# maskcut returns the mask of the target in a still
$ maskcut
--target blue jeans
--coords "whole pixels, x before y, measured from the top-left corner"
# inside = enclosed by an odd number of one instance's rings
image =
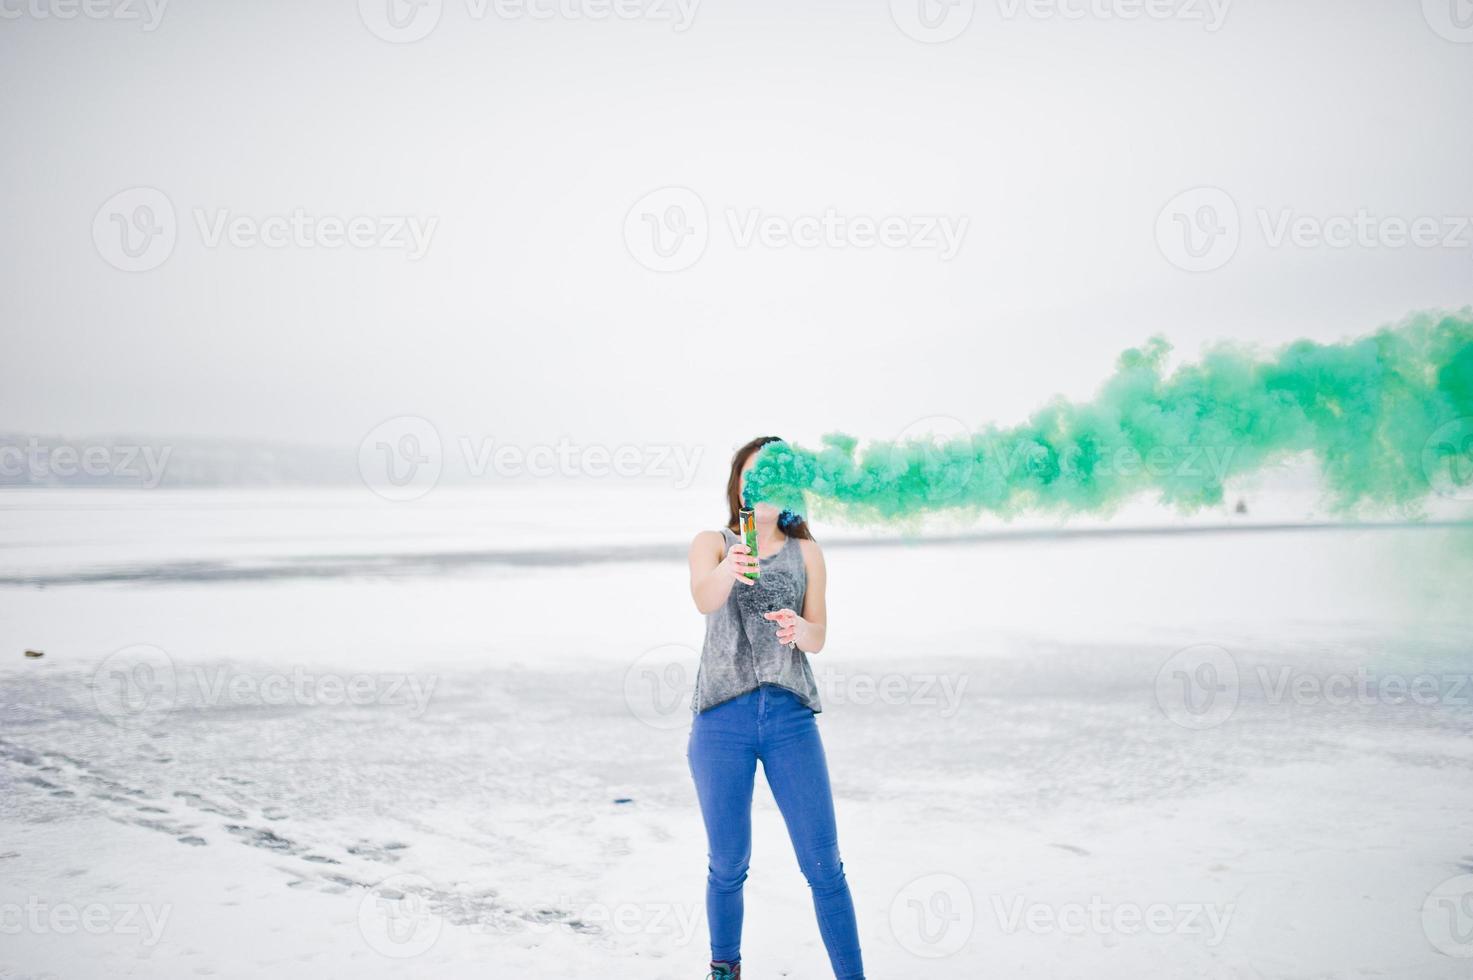
[[[786,689],[766,684],[755,690],[696,714],[687,752],[707,832],[709,867],[706,902],[713,961],[739,963],[744,906],[742,892],[751,854],[751,808],[756,763],[760,758],[771,791],[784,819],[802,871],[812,891],[820,932],[838,980],[864,980],[854,909],[838,848],[835,817],[825,755],[813,711]]]

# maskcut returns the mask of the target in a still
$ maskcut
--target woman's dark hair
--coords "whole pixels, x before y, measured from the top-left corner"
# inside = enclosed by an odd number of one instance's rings
[[[777,436],[765,436],[754,439],[737,449],[733,456],[727,487],[727,499],[729,507],[728,528],[739,535],[738,513],[742,506],[741,495],[741,470],[751,456],[766,444],[783,441]],[[778,526],[787,537],[812,540],[812,535],[806,523],[800,516],[785,510],[779,515]]]

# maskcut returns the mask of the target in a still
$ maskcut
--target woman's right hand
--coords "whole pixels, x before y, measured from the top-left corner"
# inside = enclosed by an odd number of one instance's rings
[[[750,549],[744,544],[735,544],[730,547],[719,566],[738,582],[751,587],[756,584],[755,580],[747,577],[747,573],[759,571],[757,559],[751,555]]]

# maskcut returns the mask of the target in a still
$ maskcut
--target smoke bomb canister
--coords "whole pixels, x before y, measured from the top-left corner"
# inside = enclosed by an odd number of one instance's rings
[[[744,542],[755,560],[758,554],[757,535],[754,510],[744,508],[739,510],[739,529]],[[745,573],[747,578],[754,581],[760,578],[760,569]]]

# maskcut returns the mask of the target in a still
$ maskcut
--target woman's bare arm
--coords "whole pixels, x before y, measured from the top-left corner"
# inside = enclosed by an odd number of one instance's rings
[[[801,615],[789,608],[763,614],[765,618],[775,623],[778,642],[792,644],[806,653],[816,653],[822,650],[826,640],[826,568],[821,549],[816,542],[800,538],[807,581],[803,611]]]
[[[802,619],[807,626],[807,630],[800,630],[796,638],[798,647],[808,653],[819,653],[826,643],[826,565],[822,551],[816,541],[800,540],[803,552],[807,581]]]
[[[750,587],[756,583],[744,574],[755,569],[757,564],[744,544],[735,544],[727,551],[722,535],[714,531],[702,531],[695,536],[689,549],[690,585],[692,596],[698,611],[705,615],[719,608],[726,602],[734,583],[739,582]]]

